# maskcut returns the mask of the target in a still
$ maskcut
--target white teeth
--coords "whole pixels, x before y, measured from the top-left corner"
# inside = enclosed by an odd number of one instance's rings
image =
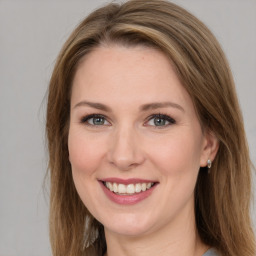
[[[146,186],[147,190],[148,189],[152,186],[152,183],[147,183]]]
[[[118,187],[116,183],[113,183],[113,190],[116,194],[118,191]]]
[[[126,186],[123,184],[119,184],[118,187],[118,193],[123,194],[125,194],[127,189],[126,190]]]
[[[127,193],[130,194],[134,194],[135,193],[135,189],[134,184],[129,184],[127,187]]]
[[[135,192],[137,193],[141,192],[141,184],[137,183],[135,186]]]
[[[111,191],[113,191],[113,187],[112,183],[108,182],[106,182],[106,187]]]
[[[143,183],[129,184],[127,185],[114,183],[108,182],[106,182],[105,185],[109,190],[115,193],[122,194],[131,194],[138,193],[146,191],[146,190],[151,188],[154,184],[155,183]]]

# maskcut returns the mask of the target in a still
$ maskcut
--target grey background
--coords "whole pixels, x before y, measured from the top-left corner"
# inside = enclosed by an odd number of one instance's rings
[[[48,186],[44,192],[43,182],[47,166],[44,133],[46,100],[44,99],[54,62],[61,47],[69,34],[79,21],[91,11],[106,2],[102,0],[48,0],[44,1],[36,0],[0,0],[0,256],[45,256],[50,255],[50,248],[48,236]],[[246,130],[250,147],[252,160],[256,165],[256,81],[255,77],[256,69],[256,0],[175,0],[175,2],[188,9],[208,25],[220,41],[229,59],[236,83],[239,98],[244,116]],[[254,223],[256,223],[255,208],[253,212]]]

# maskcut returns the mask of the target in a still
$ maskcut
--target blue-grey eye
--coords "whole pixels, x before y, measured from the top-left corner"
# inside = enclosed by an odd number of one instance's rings
[[[157,114],[157,115],[150,116],[152,117],[148,120],[147,125],[152,126],[159,126],[157,127],[167,126],[171,124],[174,124],[175,122],[175,120],[169,116],[161,114]]]
[[[104,116],[93,114],[94,115],[90,115],[85,117],[81,120],[82,123],[86,123],[93,126],[96,126],[109,125],[109,123],[105,118]]]
[[[166,124],[168,121],[162,118],[157,117],[153,119],[154,121],[154,125],[157,126],[162,126],[166,125]]]
[[[92,117],[94,118],[90,118],[88,121],[88,123],[95,125],[104,125],[105,121],[105,118],[101,117]]]

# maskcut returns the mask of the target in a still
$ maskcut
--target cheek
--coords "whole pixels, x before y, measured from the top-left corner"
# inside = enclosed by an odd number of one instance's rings
[[[69,156],[72,167],[73,172],[80,172],[84,174],[82,175],[89,175],[93,173],[97,168],[103,155],[103,143],[99,139],[95,139],[94,136],[86,136],[85,134],[81,134],[81,132],[77,132],[70,130],[68,142],[69,152]]]
[[[200,160],[201,148],[200,137],[192,136],[183,132],[183,136],[169,136],[169,138],[164,141],[158,141],[155,145],[154,150],[150,151],[151,158],[155,168],[161,173],[160,178],[160,184],[162,184],[161,201],[158,201],[159,208],[167,209],[165,213],[163,213],[163,218],[172,218],[177,215],[178,215],[185,206],[193,207],[193,197],[199,169],[200,165]]]
[[[68,141],[69,155],[70,160],[72,169],[73,180],[77,191],[82,201],[89,211],[93,212],[97,212],[97,210],[100,206],[97,201],[93,200],[95,197],[99,197],[97,187],[96,171],[100,168],[101,159],[103,155],[102,150],[103,148],[99,140],[96,139],[91,136],[87,136],[84,132],[80,130],[70,129]]]
[[[149,154],[152,160],[156,166],[160,167],[161,171],[166,175],[183,175],[190,173],[193,175],[198,172],[200,166],[201,148],[201,137],[188,133],[184,133],[181,135],[177,135],[169,136],[163,140],[159,140],[155,143],[154,147],[147,147],[151,150]]]

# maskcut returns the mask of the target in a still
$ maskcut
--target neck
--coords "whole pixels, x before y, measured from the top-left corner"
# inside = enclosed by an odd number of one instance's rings
[[[105,229],[105,233],[107,245],[107,254],[104,256],[174,256],[202,256],[208,248],[207,246],[203,244],[197,232],[194,218],[187,218],[185,222],[183,217],[182,219],[182,223],[176,221],[162,228],[151,233],[150,232],[137,236],[129,236],[113,233],[107,229]]]

